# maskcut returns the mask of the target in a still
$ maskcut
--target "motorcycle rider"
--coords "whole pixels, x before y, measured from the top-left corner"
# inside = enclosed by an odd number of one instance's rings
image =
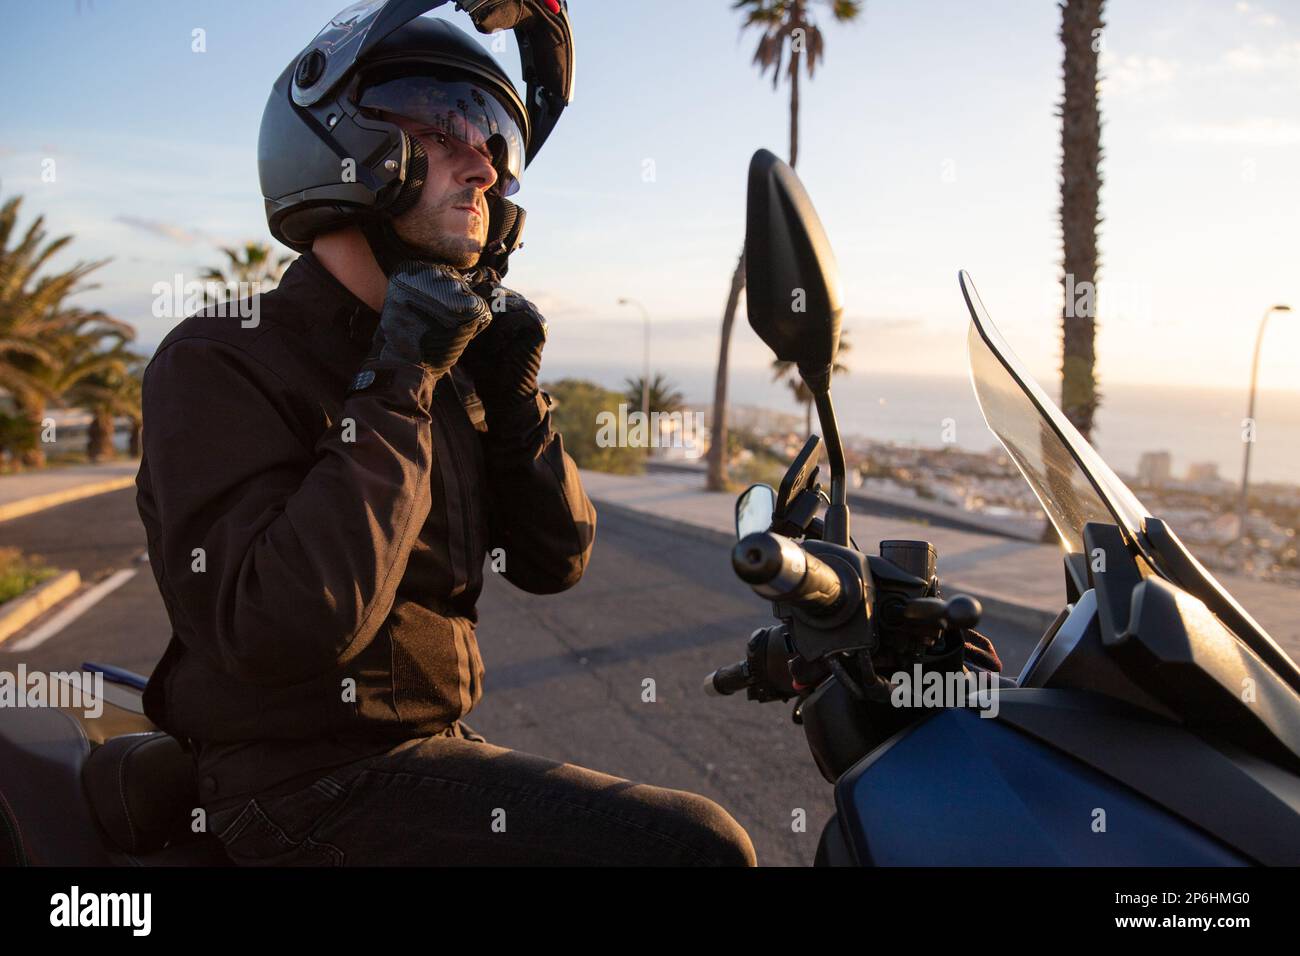
[[[248,323],[206,311],[182,321],[160,345],[144,376],[144,450],[137,484],[150,561],[174,629],[145,693],[146,714],[193,749],[207,825],[239,864],[573,863],[754,865],[754,851],[745,831],[720,806],[697,794],[641,784],[489,744],[462,722],[484,690],[474,624],[487,554],[514,586],[541,595],[576,585],[589,561],[597,519],[537,384],[547,325],[531,302],[500,284],[524,217],[507,199],[565,104],[573,69],[567,9],[556,0],[462,2],[482,33],[503,27],[524,31],[526,101],[492,57],[450,22],[424,17],[396,24],[384,2],[361,3],[339,14],[277,80],[263,117],[258,161],[271,233],[302,253]]]

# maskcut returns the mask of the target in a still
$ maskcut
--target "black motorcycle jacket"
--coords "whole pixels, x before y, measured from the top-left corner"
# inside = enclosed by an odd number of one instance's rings
[[[548,397],[538,395],[535,416],[512,417],[507,434],[490,430],[468,374],[458,366],[437,382],[423,365],[367,357],[379,318],[307,253],[290,266],[278,288],[260,297],[256,320],[220,317],[213,308],[186,319],[167,336],[146,369],[143,388],[143,450],[136,501],[147,532],[150,562],[172,624],[172,638],[144,693],[146,713],[160,727],[195,744],[202,800],[214,805],[389,748],[402,740],[445,732],[481,699],[484,675],[474,628],[485,563],[522,590],[542,594],[564,591],[580,580],[591,552],[597,518],[559,434],[551,429]]]

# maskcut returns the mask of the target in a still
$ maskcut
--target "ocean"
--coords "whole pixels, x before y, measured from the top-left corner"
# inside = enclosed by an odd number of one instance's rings
[[[1103,400],[1093,437],[1094,446],[1117,473],[1133,474],[1143,452],[1170,452],[1174,477],[1184,477],[1190,464],[1214,463],[1220,477],[1232,483],[1240,480],[1243,452],[1241,423],[1246,414],[1247,390],[1102,383]],[[898,444],[936,447],[942,445],[945,420],[954,420],[956,445],[976,452],[993,448],[997,442],[983,421],[968,378],[855,372],[835,379],[833,394],[842,433]],[[1300,392],[1260,389],[1256,405],[1256,441],[1252,456],[1252,480],[1300,484]],[[801,413],[787,386],[772,383],[768,369],[734,369],[729,380],[729,402]],[[712,401],[712,370],[663,368],[664,374],[684,394],[691,409]],[[583,377],[620,390],[625,377],[639,371],[596,366],[546,368],[544,378]],[[1055,382],[1046,389],[1055,398]]]

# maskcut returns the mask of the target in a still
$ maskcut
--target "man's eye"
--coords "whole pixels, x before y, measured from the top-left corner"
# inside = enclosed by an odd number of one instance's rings
[[[436,130],[426,129],[413,133],[417,138],[434,142],[438,145],[445,147],[449,147],[449,138],[447,134]]]

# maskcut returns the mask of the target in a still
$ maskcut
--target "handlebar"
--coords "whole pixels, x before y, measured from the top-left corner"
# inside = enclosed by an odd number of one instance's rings
[[[732,555],[733,569],[760,596],[773,600],[797,604],[812,612],[828,613],[837,609],[843,596],[843,586],[838,573],[827,563],[810,554],[791,539],[768,532],[749,534],[735,545]]]
[[[719,668],[711,673],[705,680],[703,685],[705,693],[714,696],[728,696],[745,689],[749,686],[751,675],[747,660]]]

